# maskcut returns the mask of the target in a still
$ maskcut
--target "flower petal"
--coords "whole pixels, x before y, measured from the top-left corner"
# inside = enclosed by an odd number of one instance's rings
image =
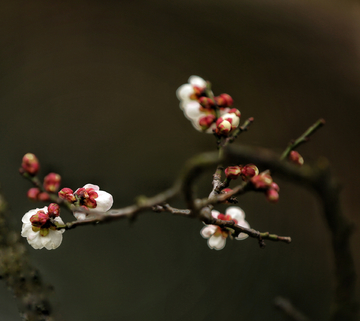
[[[208,240],[208,246],[212,249],[220,250],[224,248],[226,243],[226,238],[224,238],[220,235],[221,236],[216,236],[212,235]]]
[[[47,241],[45,245],[43,241],[43,243],[46,249],[50,250],[55,249],[60,246],[63,236],[62,237],[62,232],[57,230],[50,230],[49,234],[46,238],[50,239]]]
[[[200,235],[201,233],[202,237],[207,239],[208,238],[212,236],[215,232],[217,228],[215,225],[208,225],[204,227],[203,227],[201,231],[200,230]]]
[[[100,191],[96,192],[98,193],[98,197],[96,199],[97,206],[95,207],[96,211],[105,212],[109,210],[112,207],[113,203],[113,198],[111,194],[107,192],[98,190]]]
[[[220,212],[216,210],[212,210],[211,213],[213,218],[214,217],[216,219],[217,219],[219,214],[220,214]]]
[[[177,89],[176,93],[177,97],[180,101],[183,100],[190,99],[190,97],[194,92],[193,86],[190,84],[183,84]]]
[[[192,75],[191,77],[190,75],[189,81],[188,79],[189,83],[193,86],[196,86],[202,88],[206,87],[207,84],[205,80],[202,78],[198,76]]]
[[[243,240],[247,238],[248,238],[248,234],[242,233],[241,233],[234,239],[239,240]],[[244,220],[243,220],[239,222],[238,221],[238,225],[239,225],[246,228],[250,228],[250,226],[248,222]]]
[[[226,211],[226,214],[231,216],[231,217],[239,222],[244,220],[245,216],[245,212],[239,207],[235,206],[230,206],[232,207],[228,207]]]

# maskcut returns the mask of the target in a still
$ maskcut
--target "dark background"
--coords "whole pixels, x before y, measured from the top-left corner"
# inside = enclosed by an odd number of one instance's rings
[[[322,156],[328,158],[343,187],[342,198],[346,216],[359,226],[359,136],[360,130],[359,7],[351,2],[239,0],[127,1],[29,1],[3,0],[0,4],[0,182],[12,209],[14,225],[20,230],[23,213],[42,204],[30,204],[25,195],[30,184],[17,173],[22,156],[27,152],[34,152],[42,163],[42,176],[53,170],[63,175],[63,185],[74,189],[90,182],[113,194],[116,208],[131,204],[137,195],[153,195],[170,186],[186,160],[197,153],[214,149],[214,138],[195,131],[179,109],[174,91],[193,74],[212,81],[215,94],[226,92],[232,95],[244,118],[255,116],[255,122],[248,133],[241,136],[239,143],[268,147],[281,152],[291,138],[295,138],[320,117],[326,118],[327,125],[313,137],[312,141],[299,149],[305,160],[311,162]],[[58,320],[78,321],[147,320],[288,320],[272,304],[277,295],[285,296],[313,320],[328,319],[334,284],[334,269],[329,234],[322,218],[321,208],[314,196],[301,188],[276,179],[282,189],[278,205],[269,204],[261,194],[250,194],[240,198],[240,206],[247,212],[247,220],[254,229],[293,237],[292,245],[267,242],[267,249],[261,250],[255,240],[228,243],[223,251],[210,251],[200,235],[201,222],[164,214],[145,213],[132,225],[125,221],[95,227],[89,226],[66,232],[61,246],[55,251],[29,249],[32,261],[41,271],[46,281],[54,285],[55,291],[51,297]],[[5,321],[20,320],[14,299],[1,282],[0,289],[0,319]],[[357,229],[352,241],[357,268],[360,264],[359,246],[360,235]],[[199,194],[206,197],[211,187],[211,172],[203,178]],[[73,220],[65,211],[62,216],[65,221]],[[182,208],[184,202],[180,199],[173,204]]]

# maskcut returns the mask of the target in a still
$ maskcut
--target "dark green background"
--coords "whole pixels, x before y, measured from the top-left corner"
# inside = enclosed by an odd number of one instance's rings
[[[63,176],[63,185],[74,189],[90,182],[113,194],[116,208],[131,204],[138,194],[153,195],[170,186],[186,160],[197,153],[214,149],[214,138],[195,131],[179,109],[174,91],[193,74],[212,81],[215,94],[226,92],[232,95],[244,118],[255,116],[255,122],[248,133],[241,136],[239,143],[268,147],[281,152],[291,138],[295,138],[321,116],[327,120],[326,126],[308,143],[299,149],[306,161],[314,161],[321,156],[328,158],[343,187],[342,197],[347,216],[359,225],[359,138],[360,130],[359,7],[350,5],[342,6],[325,2],[252,0],[246,1],[165,1],[31,1],[3,0],[0,4],[0,182],[12,209],[14,223],[20,231],[23,213],[42,204],[32,204],[24,197],[30,184],[19,176],[17,171],[23,154],[33,152],[40,158],[43,175],[54,170]],[[289,245],[267,242],[266,250],[261,250],[255,240],[228,243],[223,251],[210,251],[199,233],[203,223],[172,215],[145,213],[132,225],[125,221],[96,227],[90,226],[66,232],[61,247],[54,251],[29,249],[32,261],[55,288],[52,298],[58,320],[76,321],[157,320],[288,320],[272,304],[277,294],[287,297],[315,321],[328,318],[334,283],[332,276],[334,271],[329,234],[324,224],[317,199],[309,192],[277,179],[282,191],[278,205],[268,204],[261,194],[250,194],[240,198],[240,206],[247,212],[247,220],[253,228],[293,237],[293,243]],[[19,320],[15,302],[1,282],[0,289],[0,320],[5,321]],[[360,263],[359,246],[360,237],[358,230],[352,241],[357,267]],[[206,196],[211,186],[211,172],[202,181],[201,195]],[[73,217],[64,212],[62,218],[68,222]],[[184,207],[181,198],[174,205]]]

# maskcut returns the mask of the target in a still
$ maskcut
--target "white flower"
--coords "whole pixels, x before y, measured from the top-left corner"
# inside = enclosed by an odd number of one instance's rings
[[[38,208],[31,210],[24,215],[22,219],[23,224],[21,234],[21,236],[26,237],[29,244],[35,249],[41,249],[44,247],[49,250],[58,248],[62,241],[62,234],[65,230],[64,229],[58,230],[56,228],[56,222],[60,225],[64,225],[64,223],[60,217],[56,217],[51,219],[48,214],[48,206],[40,209]]]
[[[219,226],[213,225],[207,225],[203,227],[200,233],[204,238],[208,239],[208,245],[210,249],[220,250],[224,248],[226,243],[226,240],[230,233],[229,230],[220,228]],[[247,228],[251,228],[246,220],[245,222],[245,213],[241,208],[234,206],[227,208],[225,215],[215,210],[212,210],[212,216],[215,218],[227,221],[234,220],[237,225]],[[247,239],[248,235],[244,233],[240,233],[235,239],[238,240],[242,240]]]
[[[180,101],[192,100],[196,100],[196,89],[203,90],[207,85],[205,80],[198,76],[194,76],[190,76],[190,77],[187,84],[184,84],[177,89],[176,94],[177,96]]]
[[[107,192],[100,190],[99,186],[91,184],[87,184],[82,188],[77,189],[74,194],[79,200],[79,205],[83,207],[88,211],[101,212],[106,212],[112,207],[113,203],[113,199],[112,195]],[[84,220],[88,214],[80,211],[73,212],[75,217],[79,220]]]

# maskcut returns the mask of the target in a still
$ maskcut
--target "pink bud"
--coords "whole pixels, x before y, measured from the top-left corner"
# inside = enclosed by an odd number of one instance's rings
[[[289,160],[293,163],[297,165],[302,166],[304,164],[304,160],[302,156],[296,151],[291,151],[289,155]]]
[[[46,201],[50,200],[49,194],[45,192],[41,192],[38,196],[38,200],[41,201],[45,202]]]
[[[272,180],[271,176],[267,174],[259,174],[261,175],[257,175],[251,178],[251,181],[255,188],[258,189],[267,189],[271,186]]]
[[[51,203],[48,207],[48,213],[49,217],[50,217],[54,218],[59,216],[60,214],[60,209],[59,205],[55,203]]]
[[[278,192],[280,191],[280,189],[277,183],[273,182],[272,182],[270,186],[270,188]]]
[[[227,94],[224,93],[220,95],[216,97],[215,96],[215,100],[218,106],[221,107],[229,107],[233,104],[233,100],[231,96]]]
[[[259,174],[259,171],[257,167],[253,164],[248,164],[244,166],[243,166],[241,170],[242,179],[245,181],[249,180],[248,179],[253,177]]]
[[[221,116],[217,121],[216,124],[216,128],[215,132],[220,136],[227,136],[231,130],[232,128],[231,124],[228,120],[224,120]]]
[[[199,125],[200,125],[202,130],[207,130],[214,122],[216,118],[215,115],[206,115],[208,116],[204,116],[199,119]]]
[[[43,185],[45,190],[49,192],[55,193],[59,188],[61,183],[61,177],[59,174],[55,173],[50,173],[44,177],[44,181]]]
[[[240,118],[241,114],[239,110],[235,108],[233,108],[231,109],[227,112],[231,114],[232,113],[236,115],[236,116]]]
[[[24,171],[29,174],[33,176],[34,176],[38,173],[39,169],[39,162],[37,158],[34,154],[30,153],[28,153],[23,156],[23,157],[21,166]]]
[[[33,187],[34,188],[30,188],[27,193],[27,197],[32,200],[34,201],[38,200],[38,196],[40,193],[40,192],[39,188]]]
[[[31,216],[30,221],[31,222],[33,226],[37,227],[41,227],[46,224],[49,218],[48,214],[47,214],[43,211],[38,211],[37,213]]]
[[[225,169],[225,174],[227,178],[235,180],[236,179],[240,176],[241,172],[241,168],[238,166],[230,166]]]
[[[199,102],[201,106],[207,109],[211,109],[215,105],[213,100],[208,97],[204,97],[204,96],[199,98]]]
[[[221,192],[226,194],[227,193],[231,192],[233,190],[230,188],[224,188]]]
[[[73,190],[69,188],[62,188],[58,193],[58,195],[60,198],[72,203],[76,201],[76,199],[73,193]]]
[[[271,188],[266,191],[266,197],[268,201],[274,203],[278,202],[279,198],[279,196],[278,192],[274,189],[271,189]]]

